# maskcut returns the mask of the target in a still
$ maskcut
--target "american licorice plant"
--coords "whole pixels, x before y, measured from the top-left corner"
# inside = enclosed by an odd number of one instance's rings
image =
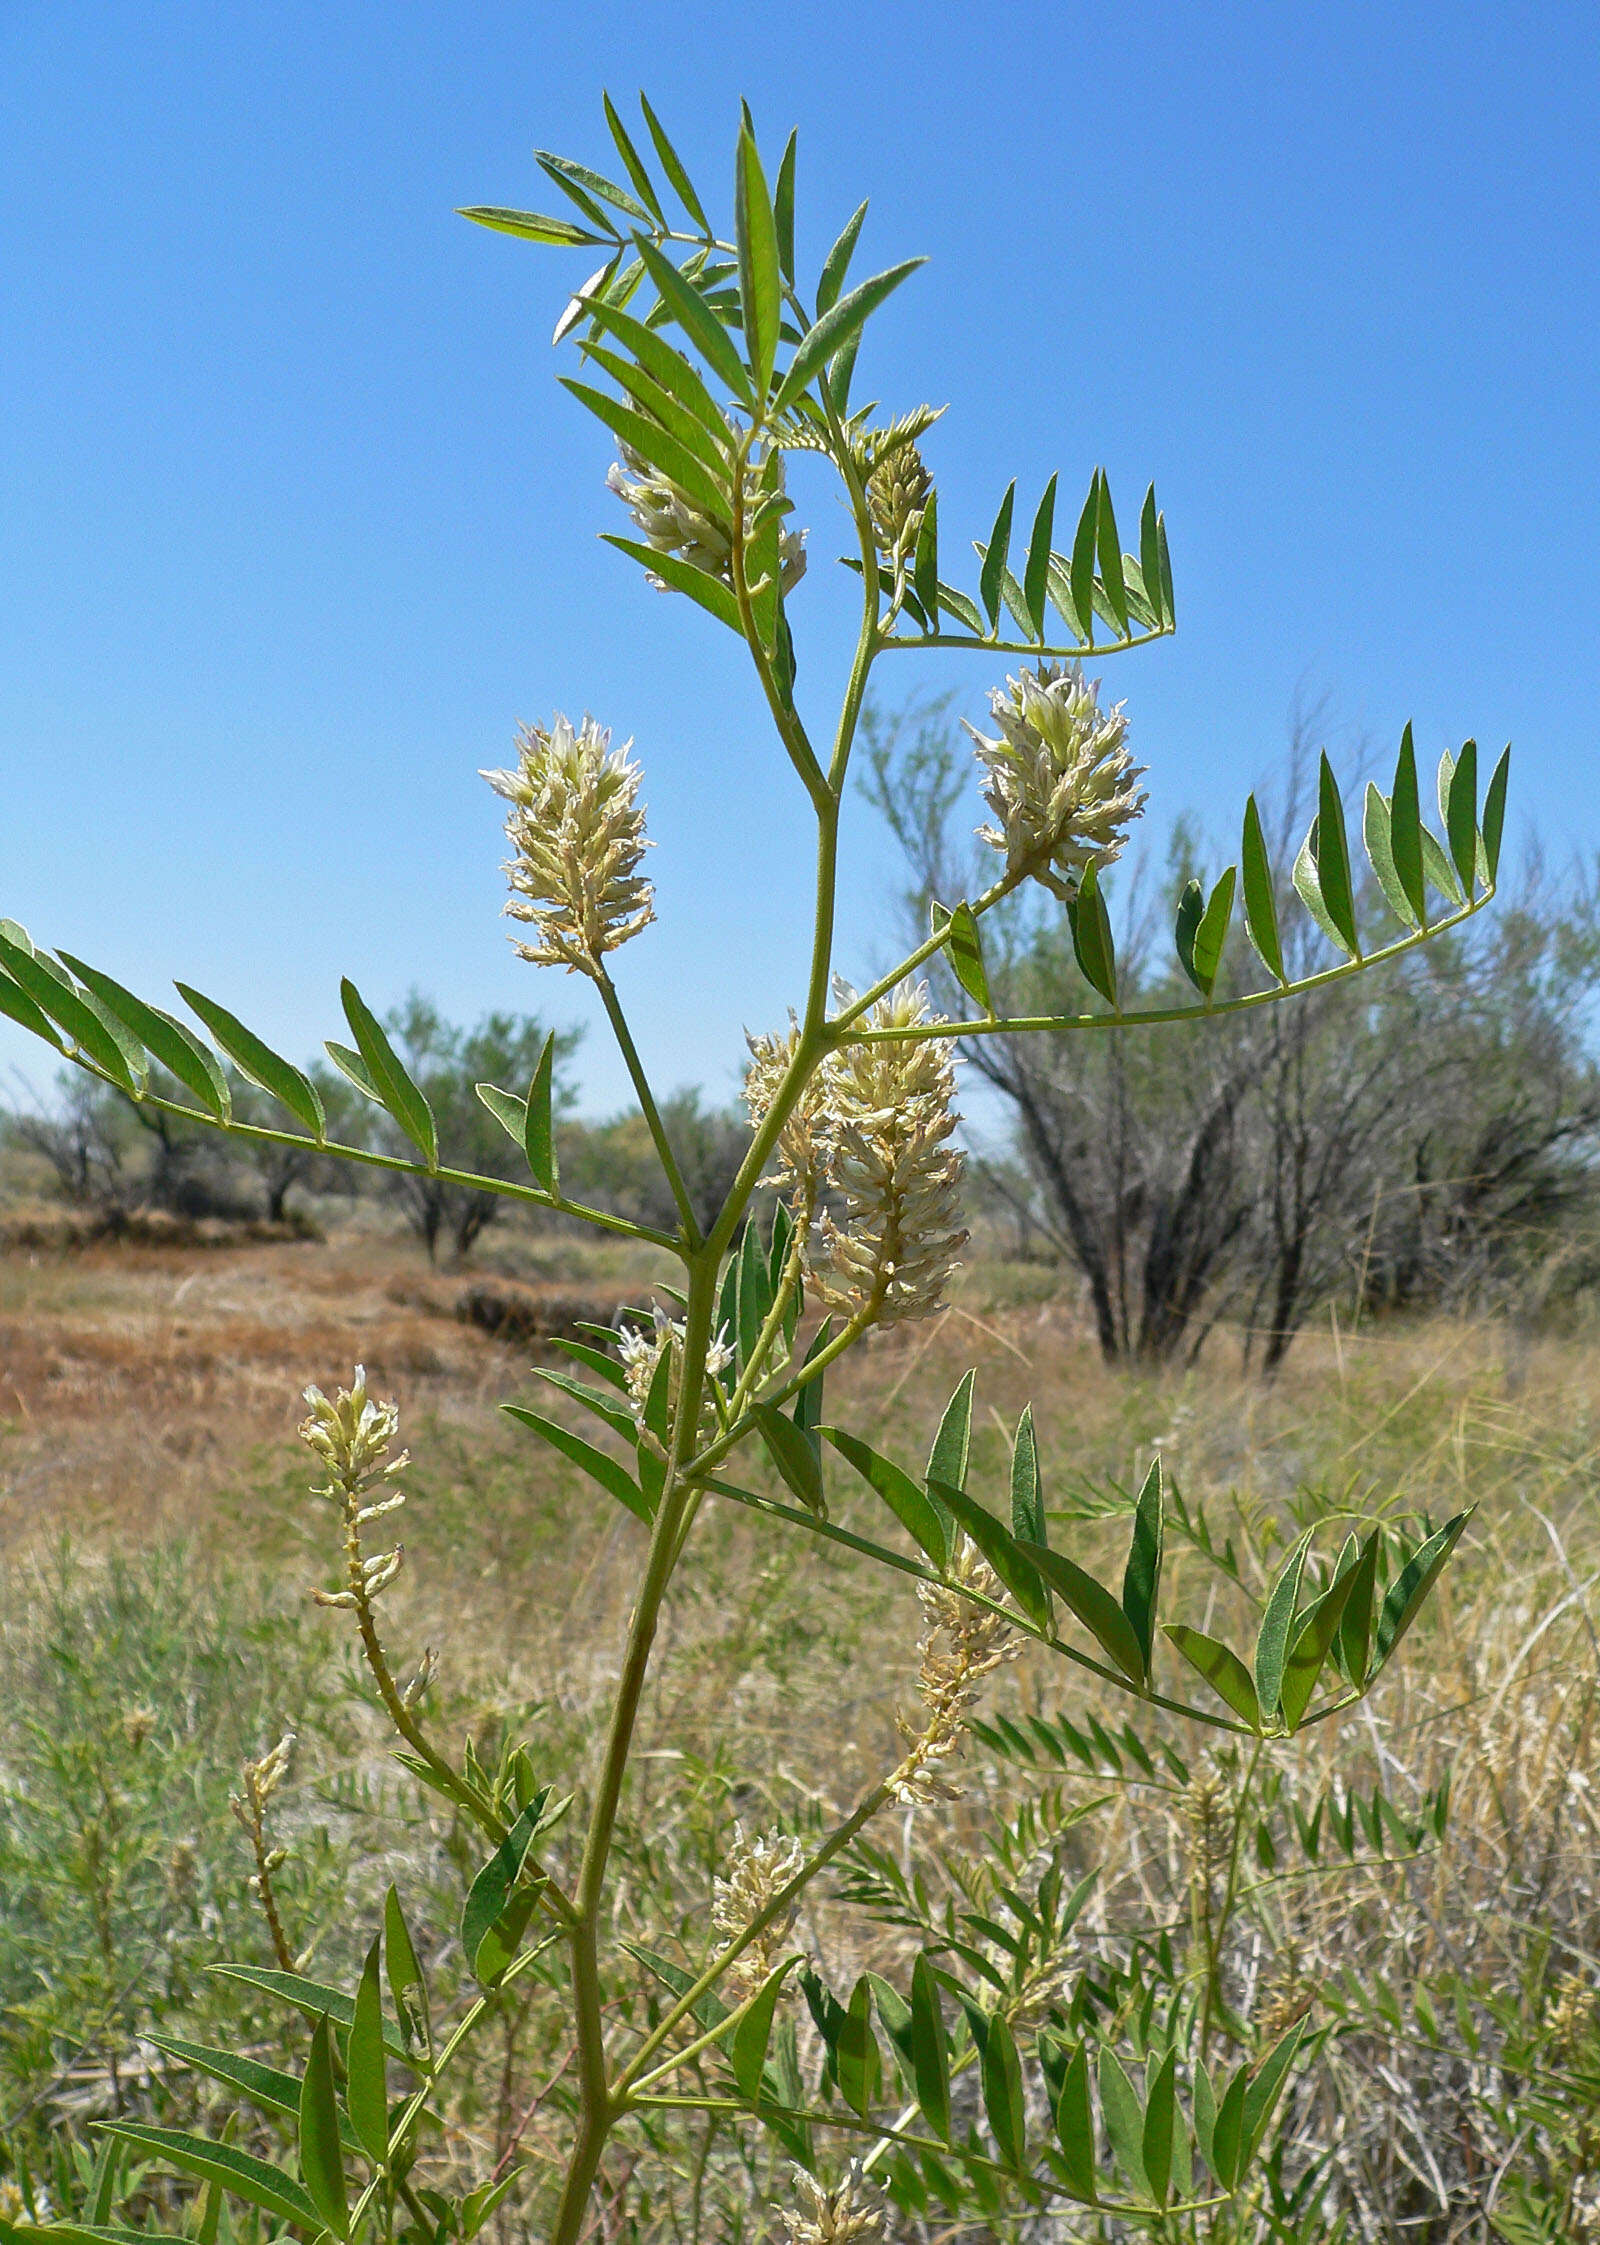
[[[831,1420],[825,1376],[870,1331],[925,1317],[940,1305],[963,1239],[952,1057],[960,1040],[1115,1033],[1173,1015],[1124,1012],[1103,884],[1144,804],[1122,705],[1107,706],[1085,658],[1122,656],[1176,625],[1167,533],[1152,490],[1138,514],[1137,552],[1124,552],[1109,485],[1097,469],[1075,521],[1061,517],[1053,475],[1030,515],[1007,490],[966,574],[921,448],[938,415],[924,404],[893,414],[858,400],[857,357],[874,314],[920,262],[851,280],[865,204],[804,283],[794,259],[795,138],[773,171],[740,125],[730,239],[719,235],[655,112],[631,133],[607,100],[622,182],[554,154],[538,163],[572,216],[470,209],[503,235],[604,260],[569,298],[554,339],[578,362],[563,386],[614,442],[609,484],[629,525],[608,541],[645,577],[743,643],[791,786],[810,808],[816,843],[815,936],[789,1024],[751,1040],[749,1153],[709,1225],[695,1213],[612,978],[653,917],[640,770],[602,725],[561,715],[518,736],[513,768],[488,775],[508,807],[510,904],[522,957],[594,982],[629,1070],[680,1220],[669,1234],[580,1204],[562,1192],[552,1123],[550,1048],[525,1088],[481,1084],[481,1099],[527,1158],[528,1180],[449,1179],[669,1250],[682,1266],[653,1322],[569,1344],[551,1414],[514,1413],[639,1524],[638,1582],[602,1748],[592,1771],[539,1775],[525,1745],[491,1764],[433,1734],[426,1712],[431,1655],[402,1687],[379,1629],[400,1552],[369,1549],[369,1526],[400,1501],[392,1405],[311,1390],[304,1436],[341,1525],[338,1586],[316,1594],[349,1614],[402,1759],[482,1840],[451,1966],[424,1977],[418,1942],[392,1889],[354,1991],[299,1974],[274,1920],[274,1969],[233,1968],[310,2029],[300,2075],[185,2044],[172,2053],[238,2095],[241,2117],[213,2138],[115,2117],[79,2221],[51,2223],[44,2203],[7,2225],[17,2236],[129,2235],[112,2219],[133,2160],[147,2197],[205,2242],[226,2235],[449,2245],[494,2219],[510,2236],[648,2235],[681,2176],[703,2177],[712,2135],[738,2148],[744,2198],[717,2199],[716,2235],[841,2245],[904,2234],[1173,2240],[1327,2236],[1285,2167],[1273,2121],[1295,2069],[1315,2056],[1303,2023],[1273,2040],[1237,2015],[1226,1974],[1245,1836],[1276,1797],[1267,1780],[1279,1741],[1339,1716],[1373,1689],[1466,1523],[1424,1524],[1414,1541],[1376,1524],[1334,1552],[1293,1544],[1239,1650],[1160,1610],[1164,1537],[1233,1566],[1154,1466],[1130,1507],[1131,1547],[1117,1587],[1054,1546],[1030,1411],[1012,1445],[1008,1503],[998,1510],[968,1485],[972,1377],[932,1431],[926,1467],[896,1462]],[[712,1897],[701,1953],[673,1957],[614,1935],[612,1857],[663,1602],[708,1506],[749,1507],[766,1534],[830,1539],[909,1578],[923,1609],[916,1718],[902,1720],[902,1750],[833,1830],[738,1836]],[[1009,1749],[1017,1787],[1079,1755],[1110,1785],[1188,1766],[1082,1710],[1028,1732],[976,1715],[981,1680],[1023,1653],[1211,1742],[1199,1809],[1221,1836],[1185,1930],[1075,1979],[1066,1962],[1092,1880],[1064,1882],[1060,1786],[992,1826],[988,1909],[940,1911],[870,1828],[883,1810],[923,1813],[953,1792],[964,1732]],[[1279,892],[1252,800],[1237,864],[1176,904],[1175,943],[1197,1016],[1288,1001],[1458,927],[1493,896],[1507,784],[1503,757],[1481,798],[1471,742],[1439,774],[1440,831],[1424,823],[1409,732],[1390,793],[1368,788],[1362,838],[1396,928],[1374,941],[1327,761],[1292,887],[1331,948],[1310,981],[1285,978]],[[327,1052],[404,1133],[413,1158],[331,1143],[314,1083],[213,999],[180,986],[204,1034],[69,954],[0,923],[0,1009],[129,1100],[255,1138],[441,1175],[433,1115],[358,990],[343,986],[349,1041]],[[996,877],[936,910],[925,940],[869,988],[835,977],[836,852],[853,744],[874,670],[911,650],[1016,659],[992,690],[993,731],[973,731]],[[453,2073],[507,2005],[547,2006],[562,2021],[549,2159],[467,2183],[439,2133]],[[837,476],[855,547],[860,622],[830,739],[804,719],[794,693],[807,534],[793,520],[785,464],[798,452]],[[984,966],[984,916],[1025,883],[1040,883],[1061,903],[1084,982],[1079,1013],[997,1019]],[[790,1938],[817,1880],[913,1930],[900,1985],[865,1972],[842,1987]],[[247,1792],[260,1887],[271,1904],[270,1755]],[[223,1057],[285,1111],[282,1129],[231,1109]],[[917,974],[941,959],[965,995],[967,1019],[940,1018]],[[1213,996],[1239,922],[1260,968]],[[149,2197],[163,2169],[200,2187]]]

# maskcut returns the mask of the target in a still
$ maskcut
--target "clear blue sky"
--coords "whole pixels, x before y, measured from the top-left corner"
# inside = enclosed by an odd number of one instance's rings
[[[451,215],[460,202],[550,205],[530,148],[608,159],[598,95],[649,91],[722,217],[740,92],[773,150],[799,125],[801,256],[815,258],[862,195],[873,199],[864,258],[934,257],[875,326],[860,384],[899,410],[925,397],[952,408],[930,442],[945,538],[984,533],[1009,474],[1031,498],[1054,467],[1074,500],[1102,461],[1128,514],[1153,476],[1170,523],[1181,624],[1176,642],[1114,666],[1163,815],[1187,807],[1231,837],[1245,788],[1273,769],[1297,685],[1332,692],[1346,727],[1389,751],[1408,715],[1421,745],[1517,743],[1514,832],[1533,821],[1557,849],[1600,845],[1600,539],[1596,533],[1600,46],[1591,6],[1146,6],[585,6],[8,0],[0,8],[0,771],[0,909],[155,996],[177,974],[216,994],[298,1058],[339,1029],[337,976],[349,971],[380,1008],[417,982],[460,1017],[497,1004],[586,1019],[578,983],[517,966],[504,943],[496,807],[475,770],[507,758],[514,721],[591,706],[645,763],[661,921],[621,962],[642,1045],[661,1081],[733,1091],[744,1025],[780,1021],[805,957],[809,868],[788,851],[800,807],[728,641],[595,539],[621,521],[602,432],[558,389],[549,329],[584,261],[490,236]],[[820,701],[846,656],[849,597],[831,505],[812,518],[812,573],[792,606],[806,684]],[[846,963],[885,964],[893,861],[862,807],[847,850]],[[625,1085],[596,1031],[581,1058],[585,1106],[619,1106]],[[48,1078],[38,1049],[0,1024],[0,1065]],[[965,656],[948,676],[974,710],[997,665]],[[888,665],[894,688],[940,681]]]

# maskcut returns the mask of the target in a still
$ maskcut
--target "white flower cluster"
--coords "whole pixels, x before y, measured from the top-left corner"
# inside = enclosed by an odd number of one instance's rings
[[[356,1366],[353,1384],[330,1401],[315,1385],[304,1391],[309,1414],[299,1429],[301,1439],[327,1466],[329,1480],[313,1492],[337,1503],[344,1514],[346,1585],[336,1593],[314,1588],[311,1595],[319,1605],[345,1609],[366,1608],[393,1582],[403,1564],[403,1546],[368,1557],[361,1550],[361,1528],[405,1504],[404,1492],[389,1486],[384,1494],[373,1496],[407,1466],[410,1457],[404,1451],[392,1459],[387,1454],[400,1425],[397,1405],[369,1397],[364,1367]]]
[[[712,1923],[724,1949],[740,1938],[802,1868],[805,1853],[797,1841],[775,1833],[748,1838],[737,1821],[724,1874],[713,1880]],[[760,1986],[774,1968],[796,1912],[792,1906],[764,1928],[729,1969],[724,1982],[734,2003]]]
[[[610,733],[586,715],[578,728],[558,712],[550,728],[518,728],[518,768],[481,774],[512,807],[505,828],[515,855],[505,868],[512,893],[506,915],[535,928],[536,940],[515,945],[524,959],[598,977],[603,957],[654,920],[652,887],[638,871],[647,841],[644,808],[637,798],[642,774],[623,748],[610,749]]]
[[[730,521],[709,511],[624,442],[618,442],[622,458],[607,472],[607,486],[628,508],[643,537],[655,552],[676,557],[727,584],[732,580],[732,530]],[[780,531],[779,564],[783,592],[787,595],[802,578],[806,568],[806,532],[784,529]],[[759,475],[765,491],[757,490],[746,502],[746,536],[752,531],[754,509],[764,495],[783,492],[782,457],[773,453]],[[656,575],[651,580],[661,590],[671,589]]]
[[[1144,772],[1126,747],[1127,724],[1123,703],[1103,712],[1098,703],[1098,681],[1085,681],[1079,664],[1040,663],[1035,671],[1024,670],[991,693],[989,709],[1000,731],[992,738],[967,725],[986,775],[982,794],[998,822],[978,829],[980,837],[1005,853],[1008,873],[1035,877],[1065,902],[1073,899],[1088,867],[1104,868],[1123,852],[1129,827],[1148,799],[1136,784]]]
[[[840,2182],[828,2187],[801,2168],[794,2168],[795,2183],[804,2202],[801,2209],[781,2211],[780,2218],[784,2225],[784,2245],[875,2245],[887,2235],[883,2201],[868,2181],[860,2162],[852,2160]]]
[[[652,1306],[652,1328],[624,1327],[618,1338],[618,1352],[626,1379],[629,1402],[636,1423],[641,1425],[657,1369],[664,1354],[669,1355],[668,1388],[668,1423],[676,1410],[686,1330],[685,1321],[672,1319],[657,1305]],[[733,1351],[724,1334],[719,1333],[707,1344],[705,1370],[709,1380],[717,1380],[733,1361]],[[709,1432],[716,1427],[715,1404],[708,1393],[702,1411]]]
[[[925,1316],[938,1306],[967,1234],[960,1226],[961,1153],[949,1143],[955,1127],[953,1063],[941,1039],[899,1039],[891,1033],[930,1025],[926,986],[905,982],[870,1007],[858,1026],[892,1034],[870,1042],[846,1042],[826,1056],[804,1086],[778,1140],[779,1180],[791,1188],[796,1221],[808,1223],[820,1200],[822,1253],[810,1266],[823,1299],[842,1314],[885,1325]],[[787,1037],[753,1038],[744,1094],[756,1128],[765,1120],[794,1052],[799,1034],[792,1025]]]

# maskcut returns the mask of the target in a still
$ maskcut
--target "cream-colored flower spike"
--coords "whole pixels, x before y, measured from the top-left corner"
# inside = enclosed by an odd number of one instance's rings
[[[1136,784],[1146,769],[1135,764],[1126,745],[1127,723],[1122,703],[1105,712],[1098,705],[1098,681],[1085,681],[1079,664],[1040,663],[1036,671],[1024,670],[991,693],[990,710],[1000,732],[993,739],[966,724],[987,775],[982,792],[998,824],[979,828],[979,837],[1004,851],[1009,873],[1036,878],[1066,902],[1072,900],[1088,867],[1104,868],[1122,854],[1129,827],[1148,799]]]
[[[827,2187],[797,2166],[793,2171],[797,2189],[805,2202],[802,2208],[780,2212],[784,2228],[784,2245],[875,2245],[886,2236],[884,2207],[860,2163],[852,2159],[841,2182]]]
[[[787,1117],[777,1140],[775,1180],[792,1192],[797,1220],[807,1219],[814,1206],[826,1153],[827,1113],[827,1071],[821,1066],[812,1071]],[[789,1030],[783,1035],[746,1033],[751,1059],[745,1075],[743,1093],[753,1129],[761,1129],[792,1063],[800,1038],[799,1024],[791,1009]]]
[[[512,893],[505,912],[536,930],[536,941],[514,945],[524,959],[598,977],[603,957],[653,921],[653,887],[638,871],[647,842],[644,807],[637,798],[642,774],[623,748],[610,749],[610,733],[587,715],[577,730],[559,713],[549,729],[521,727],[518,732],[519,768],[481,774],[512,807],[505,828],[515,854],[505,868]]]
[[[727,1948],[744,1933],[802,1869],[805,1853],[798,1842],[775,1832],[749,1839],[737,1821],[724,1873],[714,1879],[711,1916],[714,1931],[720,1936],[719,1950]],[[725,1974],[723,1985],[735,2002],[759,1988],[777,1964],[797,1911],[792,1905],[752,1940]]]
[[[967,1234],[960,1224],[961,1154],[948,1143],[955,1127],[953,1062],[941,1040],[846,1044],[829,1059],[825,1071],[826,1184],[843,1203],[842,1214],[825,1213],[822,1224],[826,1258],[816,1276],[828,1306],[882,1325],[918,1318],[937,1308]],[[860,1026],[879,1030],[917,1027],[929,1021],[926,987],[907,981],[875,1003]]]
[[[618,440],[622,459],[607,472],[607,486],[628,508],[638,529],[654,551],[676,557],[726,583],[731,581],[732,533],[730,520],[713,515],[623,441]],[[780,532],[780,566],[783,592],[789,593],[806,573],[806,532],[785,529]],[[782,459],[773,455],[766,471],[781,492],[783,485]],[[650,579],[660,591],[671,589],[658,574]]]

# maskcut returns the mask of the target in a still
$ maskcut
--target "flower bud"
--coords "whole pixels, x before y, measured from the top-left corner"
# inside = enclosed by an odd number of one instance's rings
[[[933,482],[915,443],[908,441],[891,450],[867,479],[866,497],[874,538],[881,555],[892,566],[902,562],[915,549]]]
[[[1079,664],[1040,663],[1035,673],[1026,669],[990,694],[990,710],[1000,732],[993,739],[966,725],[987,775],[982,793],[999,824],[978,829],[980,838],[1005,851],[1008,873],[1035,877],[1066,902],[1075,896],[1087,867],[1103,868],[1122,854],[1130,824],[1142,812],[1147,796],[1135,786],[1145,768],[1135,765],[1126,744],[1127,723],[1122,703],[1103,713],[1098,704],[1098,681],[1085,682]]]
[[[536,942],[515,944],[523,959],[599,976],[602,958],[654,920],[652,887],[638,871],[647,843],[644,807],[637,801],[641,774],[624,747],[610,750],[610,733],[587,716],[577,730],[559,713],[550,728],[518,728],[519,769],[482,774],[512,807],[505,828],[516,856],[505,867],[512,894],[506,915],[536,928]]]
[[[626,443],[618,441],[622,459],[607,472],[607,487],[626,504],[640,533],[653,550],[679,559],[731,585],[733,536],[730,516],[712,513]],[[784,529],[780,532],[780,570],[783,590],[787,595],[804,575],[806,566],[806,532]],[[774,452],[761,467],[758,480],[769,490],[784,491],[782,457]],[[746,500],[747,537],[755,504],[754,495]],[[661,591],[670,589],[658,574],[650,579]]]

